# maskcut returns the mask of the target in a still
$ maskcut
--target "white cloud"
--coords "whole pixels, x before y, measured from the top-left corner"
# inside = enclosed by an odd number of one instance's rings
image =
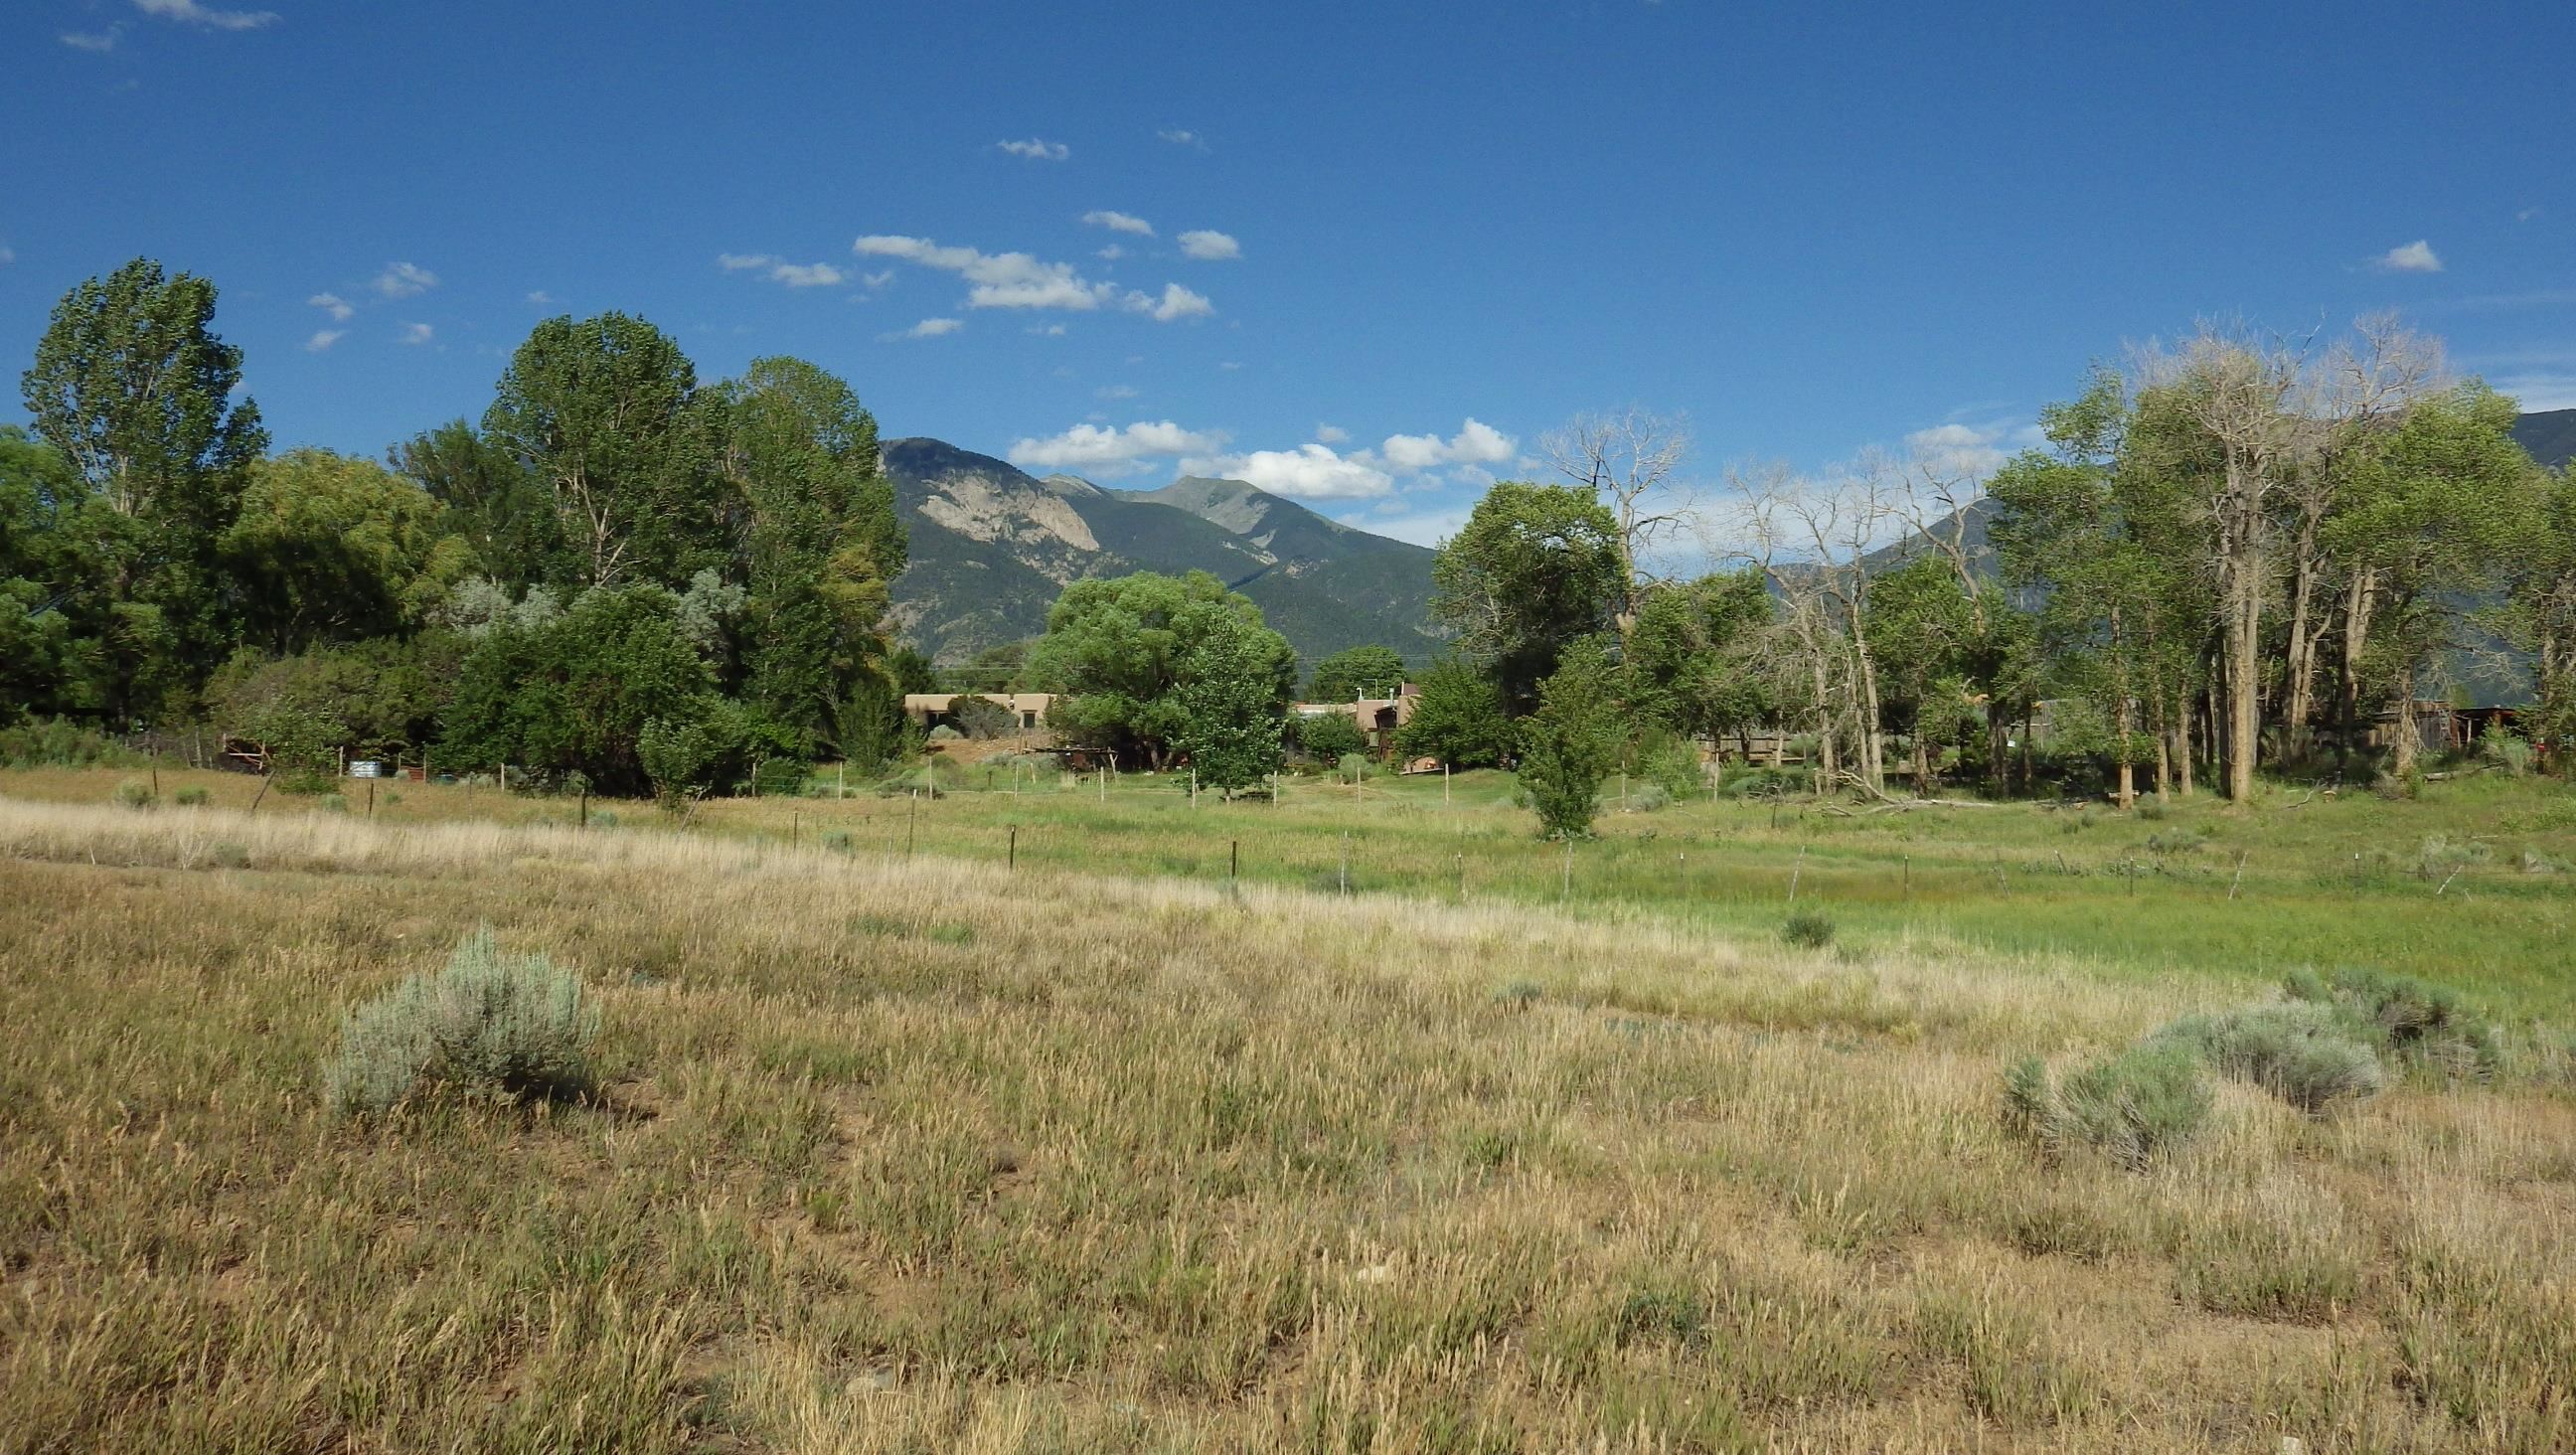
[[[909,328],[901,331],[880,335],[880,341],[935,338],[956,332],[964,326],[961,320],[945,317],[933,317],[923,319]]]
[[[1147,220],[1122,212],[1107,210],[1096,210],[1084,214],[1080,221],[1087,225],[1105,227],[1111,230],[1149,237],[1155,236],[1155,230]]]
[[[1389,501],[1366,512],[1354,512],[1342,517],[1342,523],[1379,535],[1428,547],[1436,546],[1462,529],[1472,511],[1472,505],[1391,517],[1384,513],[1391,507],[1402,509],[1400,502]]]
[[[1105,261],[1117,261],[1126,255],[1126,249],[1121,245],[1113,243],[1098,250],[1095,255]]]
[[[1165,129],[1157,131],[1157,136],[1165,142],[1206,152],[1207,146],[1205,139],[1193,131],[1184,129]]]
[[[1200,260],[1227,260],[1241,258],[1241,251],[1238,241],[1225,233],[1209,230],[1191,230],[1178,235],[1184,256]]]
[[[1135,292],[1128,293],[1121,304],[1130,311],[1150,313],[1158,322],[1168,322],[1178,318],[1210,315],[1215,311],[1209,299],[1176,283],[1168,283],[1159,299]]]
[[[1231,372],[1241,370],[1244,366],[1238,361],[1221,361],[1217,367],[1222,371]]]
[[[2542,214],[2543,208],[2535,206],[2518,209],[2515,214],[2515,220],[2519,223],[2527,223]]]
[[[2576,408],[2576,372],[2558,371],[2536,371],[2508,376],[2491,376],[2487,381],[2496,391],[2516,400],[2524,412],[2540,412]]]
[[[1112,285],[1082,279],[1069,264],[1044,262],[1026,253],[985,254],[971,247],[938,245],[933,240],[902,236],[873,235],[857,238],[853,250],[864,256],[889,257],[959,274],[971,284],[965,305],[972,308],[1023,308],[1089,311],[1113,304],[1128,311],[1149,314],[1161,322],[1214,312],[1210,300],[1176,284],[1168,284],[1160,297],[1133,291],[1122,294]]]
[[[2012,432],[2003,426],[1980,427],[1953,422],[1907,434],[1904,441],[1912,457],[1944,475],[1980,478],[1990,475],[2010,458],[2001,444]]]
[[[839,268],[828,263],[798,264],[767,254],[742,255],[726,253],[718,256],[718,267],[728,271],[760,271],[769,280],[794,288],[838,285],[846,280],[847,274]]]
[[[399,342],[408,345],[420,345],[430,343],[434,336],[434,329],[430,324],[414,322],[405,324],[403,333],[399,336]]]
[[[1380,452],[1387,463],[1403,472],[1422,472],[1446,465],[1487,466],[1511,460],[1517,447],[1515,440],[1471,417],[1465,420],[1460,431],[1445,443],[1436,435],[1391,435],[1384,440]]]
[[[1026,140],[1004,140],[994,145],[1009,154],[1027,159],[1062,161],[1069,157],[1069,146],[1032,137]]]
[[[1106,400],[1121,400],[1135,398],[1139,391],[1131,385],[1120,384],[1101,387],[1095,391],[1096,397]]]
[[[305,347],[309,352],[321,352],[327,350],[344,336],[346,331],[337,329],[323,329],[315,332],[308,338]]]
[[[1060,322],[1044,325],[1032,325],[1023,331],[1034,336],[1060,337],[1065,335],[1067,331],[1065,325]]]
[[[1316,499],[1361,499],[1386,495],[1394,489],[1393,479],[1365,450],[1345,456],[1320,443],[1309,443],[1287,451],[1261,451],[1184,459],[1179,464],[1183,473],[1239,479],[1272,493]]]
[[[886,269],[863,274],[861,280],[865,287],[872,290],[883,288],[895,278],[895,270]]]
[[[103,53],[113,50],[121,38],[123,31],[122,24],[111,24],[102,32],[62,32],[57,39],[63,44],[75,49],[96,53]]]
[[[1316,441],[1328,445],[1335,445],[1347,442],[1350,437],[1347,431],[1331,424],[1318,423],[1314,433]]]
[[[417,295],[437,285],[439,280],[435,274],[410,262],[396,262],[388,265],[385,271],[376,278],[373,285],[380,293],[389,298],[403,298]]]
[[[324,292],[315,294],[308,299],[308,305],[326,310],[334,321],[345,321],[353,316],[354,307],[333,293]]]
[[[543,306],[552,305],[555,301],[547,291],[541,289],[528,292],[525,296],[528,303]]]
[[[214,29],[237,31],[261,28],[276,22],[280,18],[275,12],[246,12],[209,9],[192,0],[135,0],[136,8],[149,15]]]
[[[960,274],[972,285],[967,301],[969,307],[1055,308],[1082,311],[1097,309],[1115,293],[1108,285],[1086,282],[1068,264],[1043,262],[1026,253],[985,254],[970,247],[942,246],[930,240],[899,236],[862,236],[854,244],[854,251],[865,256],[889,257]]]
[[[1131,423],[1122,430],[1082,423],[1047,439],[1024,438],[1014,443],[1006,457],[1024,468],[1079,469],[1110,478],[1135,472],[1147,458],[1211,452],[1223,448],[1227,437],[1220,432],[1194,432],[1168,421]]]
[[[2443,264],[2425,239],[2418,240],[2392,249],[2375,260],[2373,266],[2382,271],[2399,272],[2434,273],[2443,271]]]

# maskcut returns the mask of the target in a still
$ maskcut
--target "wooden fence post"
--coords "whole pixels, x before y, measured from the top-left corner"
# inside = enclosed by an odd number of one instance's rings
[[[1793,908],[1803,868],[1803,860],[1807,847],[1802,842],[1793,869],[1793,873],[1788,890],[1787,905]]]
[[[1017,826],[1014,824],[1009,827],[1008,847],[1006,853],[1006,871],[1015,873],[1016,859],[1016,848]]]

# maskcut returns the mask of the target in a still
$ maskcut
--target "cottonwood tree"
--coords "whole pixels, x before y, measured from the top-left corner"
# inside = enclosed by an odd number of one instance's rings
[[[97,623],[104,710],[113,718],[146,717],[178,703],[223,656],[230,623],[218,542],[237,514],[248,471],[269,440],[254,401],[233,396],[241,381],[241,352],[212,331],[217,289],[193,274],[166,275],[158,262],[136,258],[108,276],[86,280],[59,300],[20,385],[35,434],[56,450],[103,509],[105,518],[84,520],[84,550],[109,605],[110,619]]]
[[[2435,652],[2462,646],[2472,602],[2509,584],[2512,561],[2528,547],[2545,512],[2545,482],[2511,436],[2515,404],[2478,385],[2420,403],[2351,481],[2354,498],[2339,521],[2338,542],[2375,581],[2383,672],[2399,714],[2392,768],[2400,777],[2414,769],[2418,748],[2410,706]]]
[[[1076,581],[1067,587],[1049,613],[1047,633],[1030,650],[1029,674],[1063,695],[1050,707],[1049,724],[1067,742],[1153,767],[1165,767],[1190,729],[1192,708],[1181,689],[1190,679],[1193,652],[1214,635],[1229,634],[1218,618],[1235,617],[1251,634],[1224,658],[1255,674],[1263,692],[1283,710],[1295,683],[1295,653],[1282,636],[1266,627],[1258,606],[1202,571],[1175,578],[1142,571],[1125,577]]]
[[[2311,428],[2299,409],[2308,346],[2205,323],[2195,335],[2176,346],[2152,345],[2141,353],[2137,368],[2146,385],[2214,446],[2219,466],[2198,481],[2211,539],[2207,562],[2219,604],[2222,645],[2221,690],[2228,797],[2239,802],[2251,799],[2260,752],[2264,614],[2277,555],[2275,507]]]
[[[1687,736],[1715,741],[1731,733],[1742,738],[1773,709],[1758,659],[1761,638],[1774,619],[1767,583],[1759,571],[1747,568],[1657,585],[1644,593],[1622,656],[1625,697],[1635,715]]]
[[[724,413],[722,472],[742,503],[737,565],[747,594],[742,624],[742,692],[773,719],[815,739],[828,738],[836,711],[888,647],[883,632],[892,582],[905,566],[907,549],[891,486],[879,467],[876,422],[842,380],[803,360],[775,357],[755,360],[741,377],[713,391]]]
[[[1421,677],[1412,713],[1394,737],[1398,752],[1407,759],[1431,757],[1452,768],[1492,767],[1510,754],[1513,730],[1494,684],[1470,664],[1452,655],[1434,662]]]
[[[1393,697],[1407,677],[1402,657],[1390,647],[1367,645],[1348,648],[1324,657],[1314,668],[1306,700],[1317,702],[1348,702],[1370,697]]]
[[[1782,626],[1805,670],[1819,744],[1818,789],[1826,792],[1844,777],[1839,741],[1848,736],[1854,751],[1850,773],[1870,792],[1884,792],[1884,775],[1878,666],[1869,634],[1873,552],[1889,544],[1890,532],[1902,522],[1903,468],[1885,455],[1871,453],[1822,477],[1799,476],[1782,467],[1733,477],[1741,500],[1742,550],[1763,574],[1781,605]]]
[[[725,493],[709,487],[719,445],[710,410],[700,404],[694,367],[674,341],[641,318],[612,312],[583,320],[561,317],[540,322],[514,354],[483,421],[483,435],[547,488],[567,547],[571,586],[594,587],[637,581],[677,587],[702,568],[723,565],[731,554]]]
[[[1537,684],[1554,671],[1559,654],[1572,642],[1613,628],[1627,580],[1618,518],[1589,488],[1506,481],[1491,486],[1460,531],[1442,544],[1433,566],[1433,614],[1456,633],[1460,649],[1482,665],[1495,682],[1509,711],[1524,712],[1535,704]]]
[[[2534,737],[2554,745],[2554,760],[2562,776],[2576,777],[2576,470],[2564,470],[2541,482],[2523,547],[2511,562],[2508,574],[2508,630],[2534,654],[2538,694]]]
[[[1176,693],[1180,719],[1173,746],[1188,758],[1196,783],[1228,797],[1258,785],[1280,767],[1285,700],[1277,667],[1280,638],[1253,618],[1234,611],[1222,609],[1196,614],[1195,637],[1181,659]]]
[[[251,644],[286,657],[314,647],[407,635],[425,622],[465,574],[473,555],[466,541],[442,529],[443,508],[421,488],[373,461],[307,448],[255,464],[237,517],[221,539],[221,550],[242,605],[244,634]]]
[[[1689,526],[1694,502],[1675,476],[1692,448],[1687,420],[1630,406],[1619,410],[1583,414],[1541,437],[1538,451],[1560,475],[1606,504],[1614,518],[1620,589],[1611,606],[1612,618],[1623,646],[1635,626],[1640,599],[1654,579],[1646,564],[1658,544]]]

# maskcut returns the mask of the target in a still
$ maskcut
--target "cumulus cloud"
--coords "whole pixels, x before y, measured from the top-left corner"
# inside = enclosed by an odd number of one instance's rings
[[[1207,151],[1207,143],[1201,136],[1193,131],[1184,129],[1163,129],[1156,132],[1159,138],[1168,143],[1192,148],[1201,151]]]
[[[354,307],[333,293],[324,292],[315,294],[308,299],[308,305],[326,310],[334,321],[345,321],[353,316]]]
[[[2397,272],[2434,273],[2443,271],[2443,264],[2426,239],[2419,240],[2394,248],[2374,260],[2373,266],[2382,271]]]
[[[997,148],[1009,154],[1026,159],[1064,161],[1069,155],[1069,147],[1064,144],[1032,138],[1025,140],[1005,140],[995,144]]]
[[[1327,445],[1335,445],[1347,442],[1351,436],[1347,431],[1331,424],[1319,423],[1314,432],[1316,440]]]
[[[1113,243],[1098,250],[1095,255],[1105,261],[1116,261],[1126,256],[1126,249],[1121,245]]]
[[[1128,293],[1121,304],[1130,311],[1148,313],[1159,322],[1168,322],[1178,318],[1210,315],[1215,311],[1209,299],[1176,283],[1167,283],[1161,296],[1157,298],[1134,292]]]
[[[1122,429],[1084,423],[1047,438],[1024,438],[1013,443],[1006,457],[1023,468],[1083,470],[1108,479],[1136,472],[1145,460],[1160,457],[1207,453],[1221,449],[1227,440],[1222,432],[1194,432],[1167,420],[1131,423]]]
[[[864,273],[860,279],[864,286],[870,290],[881,289],[893,280],[895,273],[892,268]]]
[[[1184,256],[1200,260],[1227,260],[1241,258],[1241,250],[1238,241],[1228,234],[1211,230],[1192,230],[1180,234],[1179,240]]]
[[[1147,220],[1126,213],[1110,210],[1094,210],[1083,215],[1081,221],[1087,225],[1104,227],[1115,231],[1150,237],[1155,236],[1155,230]]]
[[[543,306],[552,305],[555,301],[547,291],[541,289],[528,292],[525,296],[527,303]]]
[[[113,50],[121,38],[123,31],[122,24],[111,24],[105,30],[96,32],[64,32],[57,35],[60,43],[78,50],[101,53]]]
[[[879,336],[881,341],[934,338],[953,333],[963,328],[962,320],[946,317],[932,317],[923,319],[907,329]]]
[[[1042,261],[1025,252],[987,254],[970,247],[940,245],[929,239],[899,236],[873,235],[857,238],[853,250],[864,256],[888,257],[959,274],[971,284],[965,305],[972,308],[1021,308],[1090,311],[1111,305],[1166,321],[1214,312],[1208,299],[1176,284],[1168,284],[1160,297],[1132,291],[1121,294],[1113,285],[1082,279],[1069,264]]]
[[[403,332],[399,337],[399,342],[408,345],[422,345],[431,342],[434,337],[434,328],[426,323],[405,323]]]
[[[1435,547],[1461,530],[1472,512],[1472,505],[1413,513],[1403,501],[1388,500],[1364,512],[1352,512],[1340,517],[1343,523],[1371,533],[1428,547]]]
[[[1913,458],[1944,475],[1980,478],[1990,475],[2009,459],[2009,453],[2001,447],[2010,432],[2003,426],[1978,427],[1954,422],[1909,433],[1904,441]]]
[[[846,280],[847,275],[842,269],[827,263],[797,264],[769,254],[725,254],[718,255],[718,265],[728,271],[756,271],[769,280],[794,288],[838,285]]]
[[[1390,435],[1381,445],[1380,454],[1388,464],[1401,471],[1415,473],[1450,465],[1483,467],[1511,460],[1518,445],[1513,438],[1471,417],[1465,420],[1460,431],[1445,442],[1436,435]]]
[[[319,353],[327,350],[344,336],[347,331],[338,329],[323,329],[315,332],[308,339],[305,345],[306,351]]]
[[[1179,466],[1184,473],[1239,479],[1271,493],[1315,499],[1360,499],[1386,495],[1394,489],[1394,479],[1365,451],[1344,455],[1320,443],[1308,443],[1291,450],[1270,450],[1183,459]]]
[[[227,11],[207,8],[192,0],[135,0],[136,8],[148,15],[212,29],[238,31],[262,28],[281,19],[275,12]]]
[[[410,262],[391,263],[374,281],[375,289],[388,298],[404,298],[418,295],[437,285],[439,280],[435,274]]]
[[[959,274],[971,284],[967,302],[970,307],[1053,308],[1086,311],[1098,308],[1114,292],[1106,285],[1089,283],[1077,276],[1069,264],[1043,262],[1024,252],[986,254],[970,247],[937,245],[932,240],[900,236],[863,236],[854,243],[854,250],[863,256],[888,257]]]
[[[1034,336],[1059,337],[1066,335],[1066,326],[1060,322],[1043,325],[1032,325],[1023,331]]]

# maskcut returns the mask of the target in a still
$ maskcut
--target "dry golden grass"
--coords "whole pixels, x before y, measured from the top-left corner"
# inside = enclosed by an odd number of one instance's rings
[[[1649,910],[1552,911],[1108,878],[670,834],[7,802],[0,816],[0,1450],[1848,1450],[2061,1449],[2558,1450],[2576,1443],[2576,1105],[2536,1078],[2458,1089],[2415,1083],[2326,1122],[2232,1090],[2212,1135],[2141,1176],[2081,1155],[2045,1166],[1998,1128],[1998,1068],[2015,1055],[2100,1049],[2227,996],[2205,973],[2162,977],[1906,939],[1849,955],[1729,944]],[[606,1007],[605,1096],[591,1105],[429,1103],[369,1124],[329,1116],[318,1089],[343,1009],[426,967],[478,921],[579,971]]]

